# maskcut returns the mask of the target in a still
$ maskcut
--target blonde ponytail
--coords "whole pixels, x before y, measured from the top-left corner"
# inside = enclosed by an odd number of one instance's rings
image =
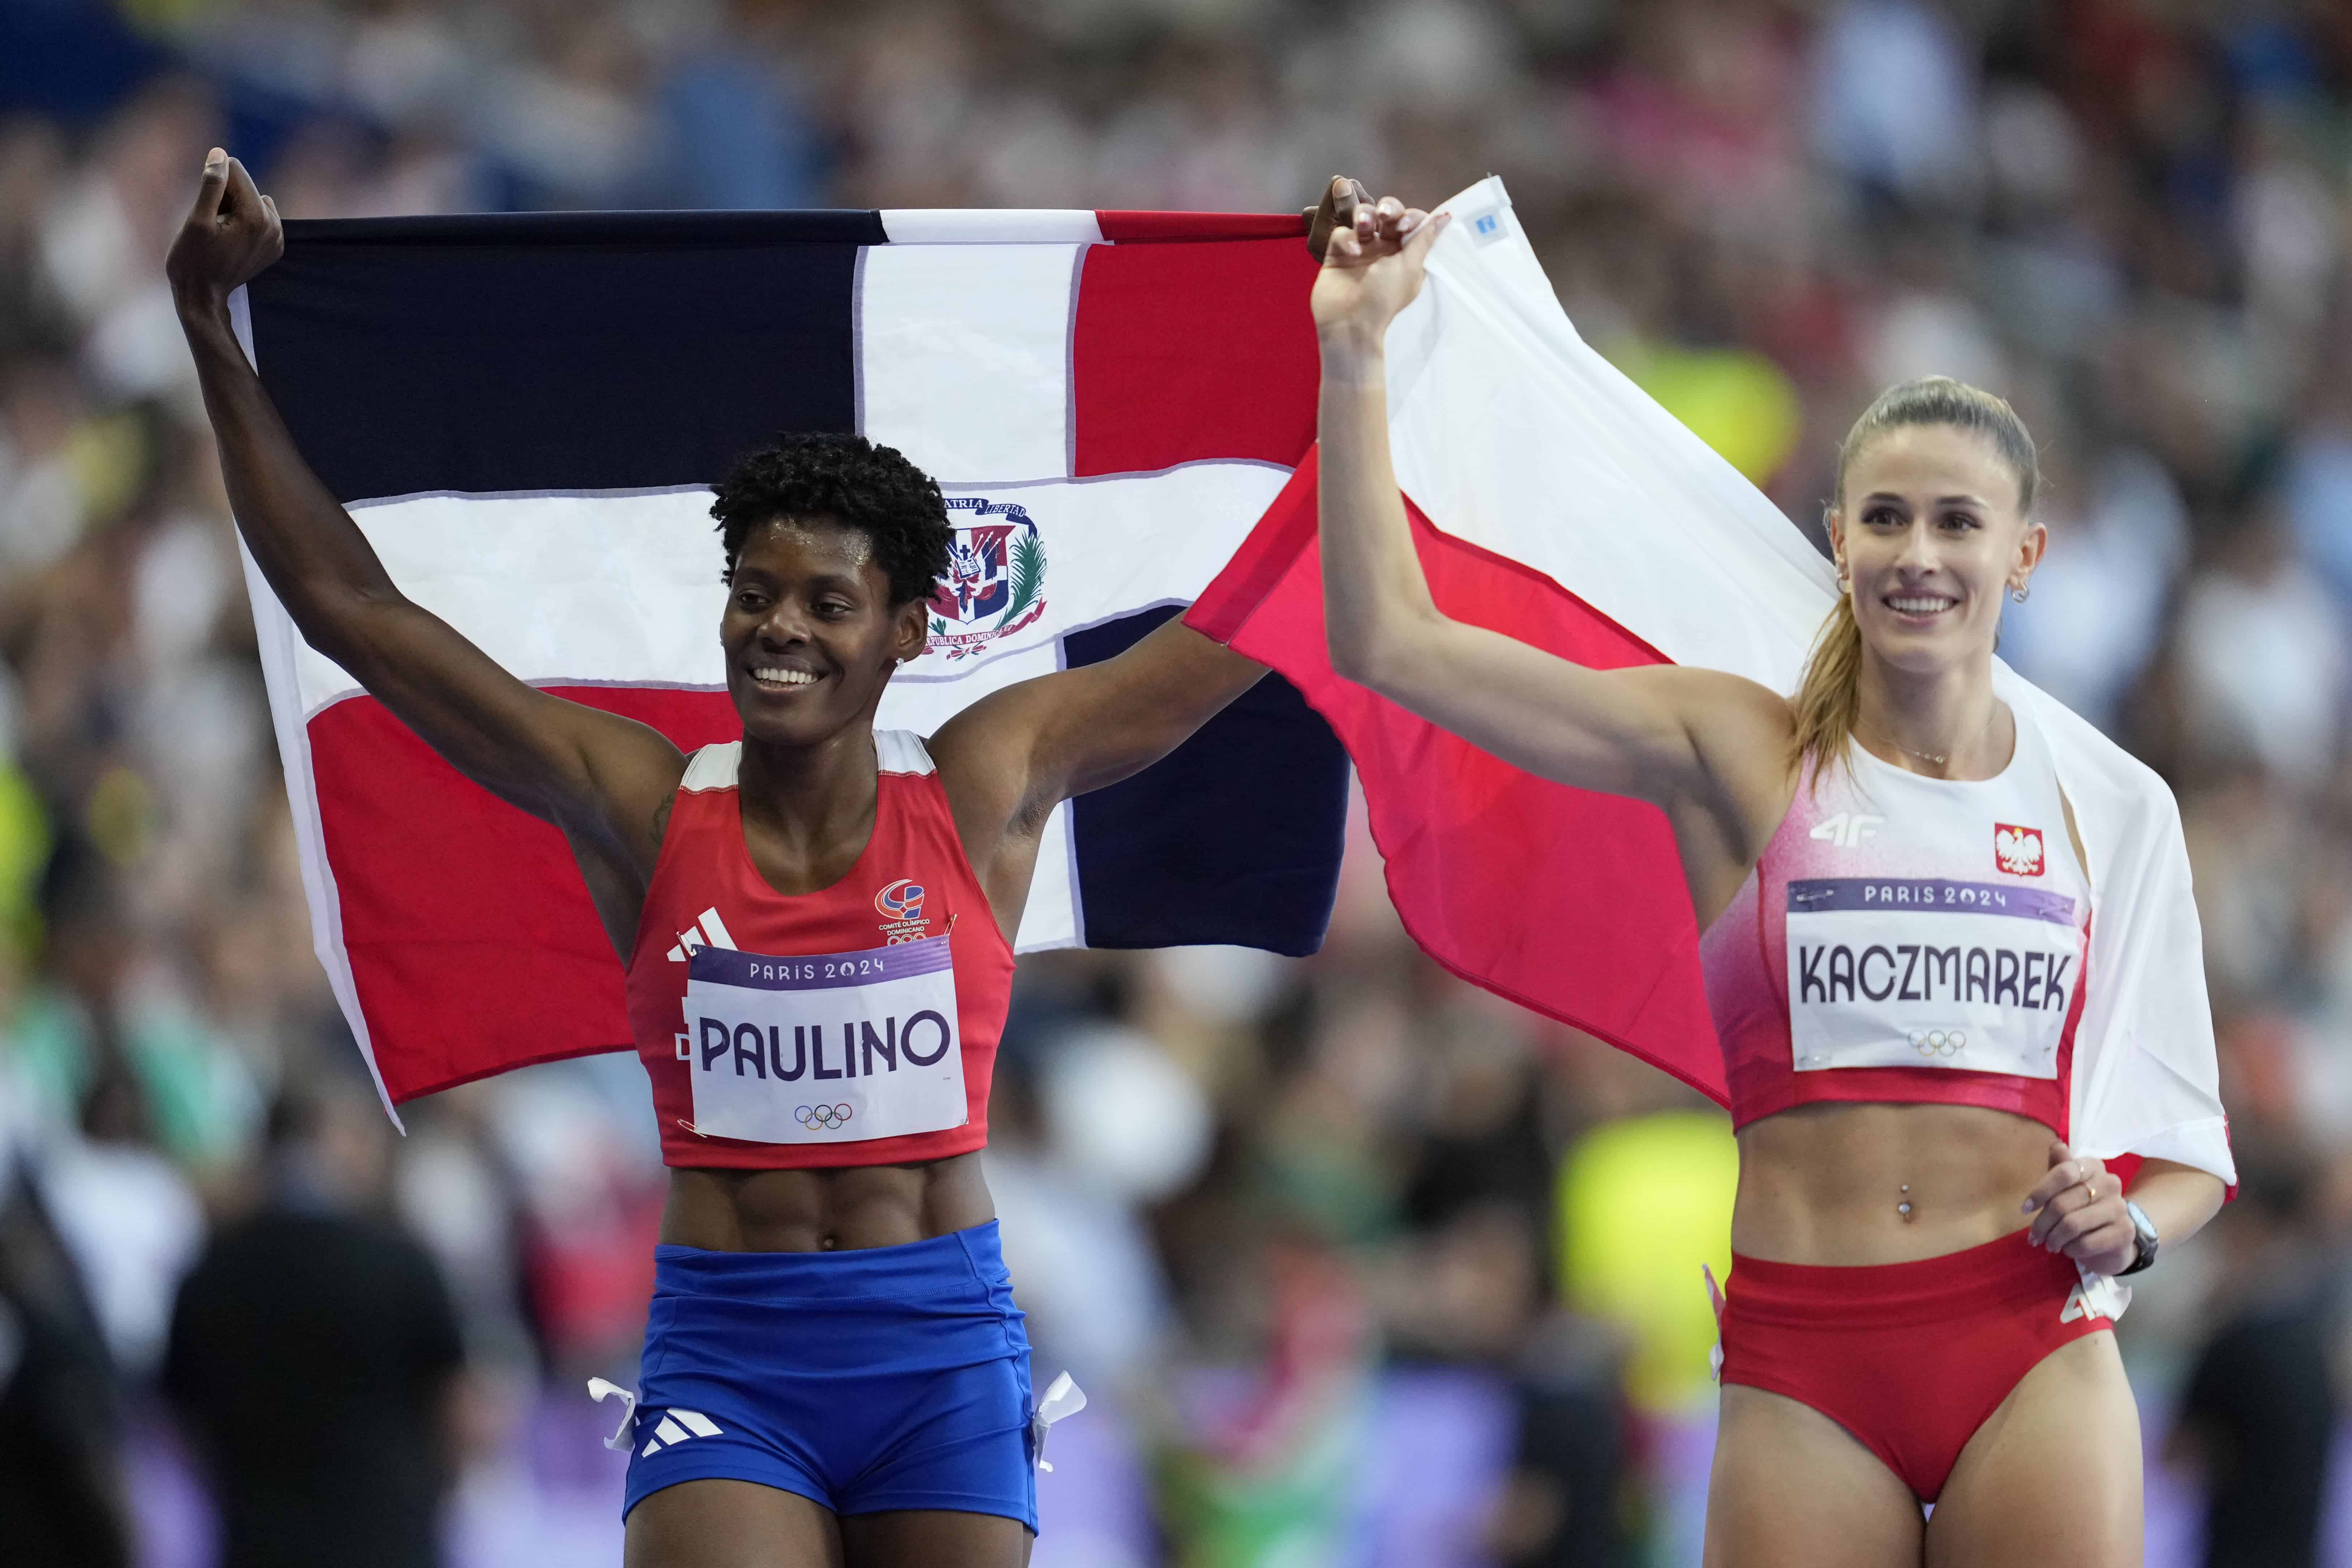
[[[1843,756],[1852,739],[1858,713],[1863,644],[1849,593],[1842,592],[1816,636],[1801,687],[1794,700],[1795,727],[1790,762],[1792,771],[1810,758],[1817,770]]]
[[[1948,377],[1930,376],[1897,384],[1883,392],[1859,417],[1841,446],[1836,473],[1837,505],[1843,506],[1846,474],[1855,456],[1869,440],[1885,430],[1903,426],[1948,426],[1987,437],[2018,479],[2020,511],[2030,515],[2039,485],[2038,453],[2028,429],[2005,399]],[[1845,756],[1857,722],[1863,645],[1849,588],[1842,575],[1838,600],[1816,636],[1801,687],[1793,701],[1796,721],[1790,763],[1793,771],[1810,761],[1816,773]]]

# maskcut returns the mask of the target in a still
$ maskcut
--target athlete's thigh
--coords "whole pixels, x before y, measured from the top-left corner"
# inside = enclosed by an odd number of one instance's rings
[[[1942,1492],[1927,1533],[1929,1568],[1991,1568],[2021,1563],[2063,1563],[2070,1568],[2125,1568],[2141,1562],[2143,1531],[2141,1440],[2137,1409],[2112,1333],[2101,1331],[2063,1345],[2032,1369],[1964,1447]]]
[[[1034,1539],[1023,1522],[1008,1517],[943,1510],[908,1510],[845,1516],[839,1521],[847,1568],[1025,1568]]]
[[[1910,1489],[1838,1423],[1795,1400],[1744,1385],[1726,1384],[1721,1391],[1720,1415],[1709,1490],[1705,1539],[1706,1568],[1919,1568],[1923,1510]]]
[[[708,1479],[682,1482],[647,1495],[629,1513],[625,1527],[625,1568],[845,1568],[842,1535],[832,1512],[809,1499],[772,1487],[735,1479]]]

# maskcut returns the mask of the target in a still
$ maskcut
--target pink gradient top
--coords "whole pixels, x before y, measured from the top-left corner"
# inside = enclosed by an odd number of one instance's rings
[[[1796,1105],[1827,1100],[1965,1104],[2013,1111],[2067,1135],[2074,1035],[2082,1012],[2090,910],[2088,881],[2074,848],[2053,766],[2037,730],[2021,716],[2014,755],[2002,773],[1985,781],[1933,780],[1890,765],[1853,744],[1847,763],[1808,773],[1757,867],[1700,942],[1706,995],[1725,1058],[1735,1128]]]

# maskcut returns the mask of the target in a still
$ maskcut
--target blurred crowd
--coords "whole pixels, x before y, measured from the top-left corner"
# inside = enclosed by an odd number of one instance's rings
[[[1943,372],[2010,396],[2042,443],[2051,555],[2005,623],[2003,654],[2166,774],[2187,822],[2243,1195],[2205,1237],[2147,1278],[2121,1334],[2149,1428],[2153,1562],[2206,1561],[2320,1562],[2336,1399],[2341,1256],[2352,1221],[2352,9],[2330,0],[11,0],[0,5],[0,1522],[31,1563],[307,1562],[306,1528],[372,1542],[384,1562],[614,1561],[619,1473],[579,1380],[632,1377],[662,1178],[640,1072],[625,1056],[536,1068],[383,1113],[320,969],[222,482],[159,267],[208,145],[238,152],[289,218],[543,207],[948,206],[1296,209],[1336,170],[1424,204],[1500,173],[1578,329],[1817,533],[1838,437],[1880,385]],[[1050,955],[1025,963],[998,1087],[991,1170],[1044,1378],[1069,1367],[1097,1405],[1056,1433],[1039,1566],[1695,1563],[1713,1327],[1694,1258],[1724,1268],[1733,1147],[1713,1109],[1645,1068],[1458,984],[1421,958],[1394,921],[1360,822],[1329,943],[1303,963],[1232,950]]]

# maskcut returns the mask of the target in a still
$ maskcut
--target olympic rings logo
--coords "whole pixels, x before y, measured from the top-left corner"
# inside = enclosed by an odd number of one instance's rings
[[[852,1119],[853,1108],[847,1102],[831,1105],[798,1106],[794,1116],[803,1127],[813,1131],[835,1129],[845,1125]]]
[[[1963,1030],[1911,1030],[1908,1042],[1925,1058],[1941,1057],[1948,1058],[1965,1047],[1968,1037]]]

